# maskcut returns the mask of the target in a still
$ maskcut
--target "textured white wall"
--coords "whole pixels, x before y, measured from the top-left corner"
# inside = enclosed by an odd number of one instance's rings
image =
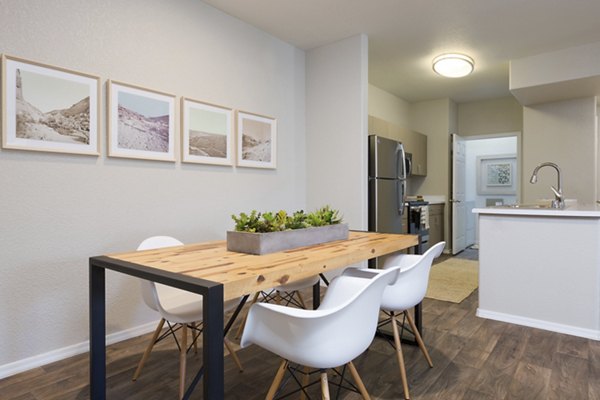
[[[307,155],[308,207],[317,207],[327,203],[341,211],[352,229],[367,229],[367,141],[368,119],[367,113],[368,91],[368,45],[366,35],[357,35],[307,52],[307,107],[306,111],[307,119],[306,131],[307,137],[307,146],[310,150]]]
[[[0,0],[0,52],[20,57],[99,75],[103,82],[108,78],[276,117],[278,122],[278,165],[276,170],[264,170],[106,158],[106,141],[102,136],[102,157],[95,157],[1,150],[0,155],[0,349],[0,368],[14,362],[86,341],[88,337],[88,256],[132,249],[145,237],[159,234],[172,235],[186,242],[224,238],[226,230],[232,227],[230,214],[252,209],[294,209],[306,207],[305,80],[305,55],[302,51],[198,1],[186,0],[141,0],[84,2],[75,0]],[[136,281],[111,272],[107,276],[108,333],[121,331],[153,321],[157,317],[143,306]],[[103,85],[103,113],[106,89]]]
[[[410,128],[410,103],[373,85],[369,85],[368,90],[368,114],[375,117],[379,118],[405,128]]]
[[[552,199],[553,195],[549,187],[557,182],[556,172],[551,168],[544,168],[540,170],[537,184],[530,184],[529,179],[534,169],[538,164],[548,161],[558,163],[562,172],[564,198],[577,199],[580,204],[595,205],[597,177],[597,98],[591,97],[548,103],[524,108],[524,116],[522,150],[522,198],[525,203],[540,199]]]
[[[458,134],[462,136],[467,136],[522,131],[523,119],[523,107],[511,96],[508,97],[458,104]]]
[[[510,61],[510,90],[522,88],[540,86],[565,81],[572,81],[583,78],[596,77],[600,75],[600,42],[596,42],[583,45],[516,59]]]

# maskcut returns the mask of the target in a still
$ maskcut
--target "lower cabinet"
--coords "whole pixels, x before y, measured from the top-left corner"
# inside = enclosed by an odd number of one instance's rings
[[[444,240],[444,210],[445,204],[430,204],[429,209],[429,248],[435,244]]]

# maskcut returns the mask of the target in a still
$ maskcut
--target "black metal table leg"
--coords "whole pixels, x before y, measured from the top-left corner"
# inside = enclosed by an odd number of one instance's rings
[[[320,281],[319,281],[313,285],[313,309],[316,310],[320,305]]]
[[[418,303],[414,308],[414,319],[415,325],[418,331],[422,334],[423,334],[422,323],[422,303]]]
[[[224,317],[223,285],[217,285],[208,289],[208,294],[203,294],[203,319],[204,323],[203,340],[203,366],[197,374],[192,383],[184,395],[183,399],[188,399],[202,376],[204,374],[204,399],[211,399],[220,400],[224,399],[224,353],[222,344],[224,331],[223,329]]]
[[[89,312],[90,334],[90,396],[92,400],[106,400],[106,348],[105,333],[106,329],[105,298],[105,269],[94,265],[90,260],[89,269]]]
[[[414,319],[415,325],[417,329],[421,334],[423,333],[422,328],[422,302],[421,302],[414,307]],[[418,254],[422,255],[423,253],[422,249],[423,250],[421,241],[421,237],[419,235],[419,240],[418,249],[416,249],[415,253]]]
[[[92,400],[106,400],[106,338],[105,270],[108,269],[202,295],[203,299],[203,319],[205,323],[203,334],[203,349],[204,365],[184,395],[184,399],[188,399],[201,377],[205,374],[204,391],[204,399],[222,400],[224,396],[224,380],[223,323],[224,319],[223,304],[223,284],[172,272],[164,271],[129,262],[111,258],[107,256],[91,257],[89,266],[90,304],[90,396]]]

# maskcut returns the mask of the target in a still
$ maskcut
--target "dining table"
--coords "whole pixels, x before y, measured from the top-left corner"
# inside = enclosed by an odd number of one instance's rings
[[[224,333],[231,327],[232,318],[224,328],[224,301],[239,298],[243,299],[234,314],[239,312],[249,294],[338,269],[392,253],[418,246],[418,236],[414,235],[350,231],[347,239],[330,242],[262,255],[257,255],[228,251],[226,241],[213,241],[142,251],[132,251],[89,257],[90,373],[90,396],[92,400],[104,400],[106,396],[106,289],[105,270],[109,270],[167,285],[202,295],[204,328],[202,343],[203,365],[183,397],[188,399],[199,380],[203,380],[203,399],[219,400],[224,398],[224,353],[222,343]],[[319,283],[313,287],[313,306],[317,307],[319,303]]]

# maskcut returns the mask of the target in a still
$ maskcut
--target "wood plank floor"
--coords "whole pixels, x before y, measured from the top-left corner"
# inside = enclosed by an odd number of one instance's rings
[[[600,342],[478,318],[475,315],[477,296],[477,291],[460,304],[424,299],[424,337],[434,363],[434,368],[429,368],[417,347],[403,345],[412,399],[477,399],[545,400],[562,399],[591,400],[600,399]],[[159,344],[150,357],[138,382],[131,382],[131,376],[150,336],[146,335],[110,346],[107,351],[108,399],[176,399],[178,391],[178,358],[173,342]],[[88,399],[88,358],[85,354],[0,380],[0,400]],[[229,355],[225,359],[226,373],[226,399],[263,399],[279,363],[278,358],[254,345],[238,352],[246,370],[239,374]],[[402,399],[403,395],[393,350],[384,340],[376,338],[368,351],[358,358],[355,363],[373,399]],[[189,371],[195,371],[201,363],[201,355],[189,355]],[[349,392],[342,392],[340,399],[360,399],[359,395]],[[201,389],[192,398],[202,399]],[[331,388],[333,399],[336,390]]]

